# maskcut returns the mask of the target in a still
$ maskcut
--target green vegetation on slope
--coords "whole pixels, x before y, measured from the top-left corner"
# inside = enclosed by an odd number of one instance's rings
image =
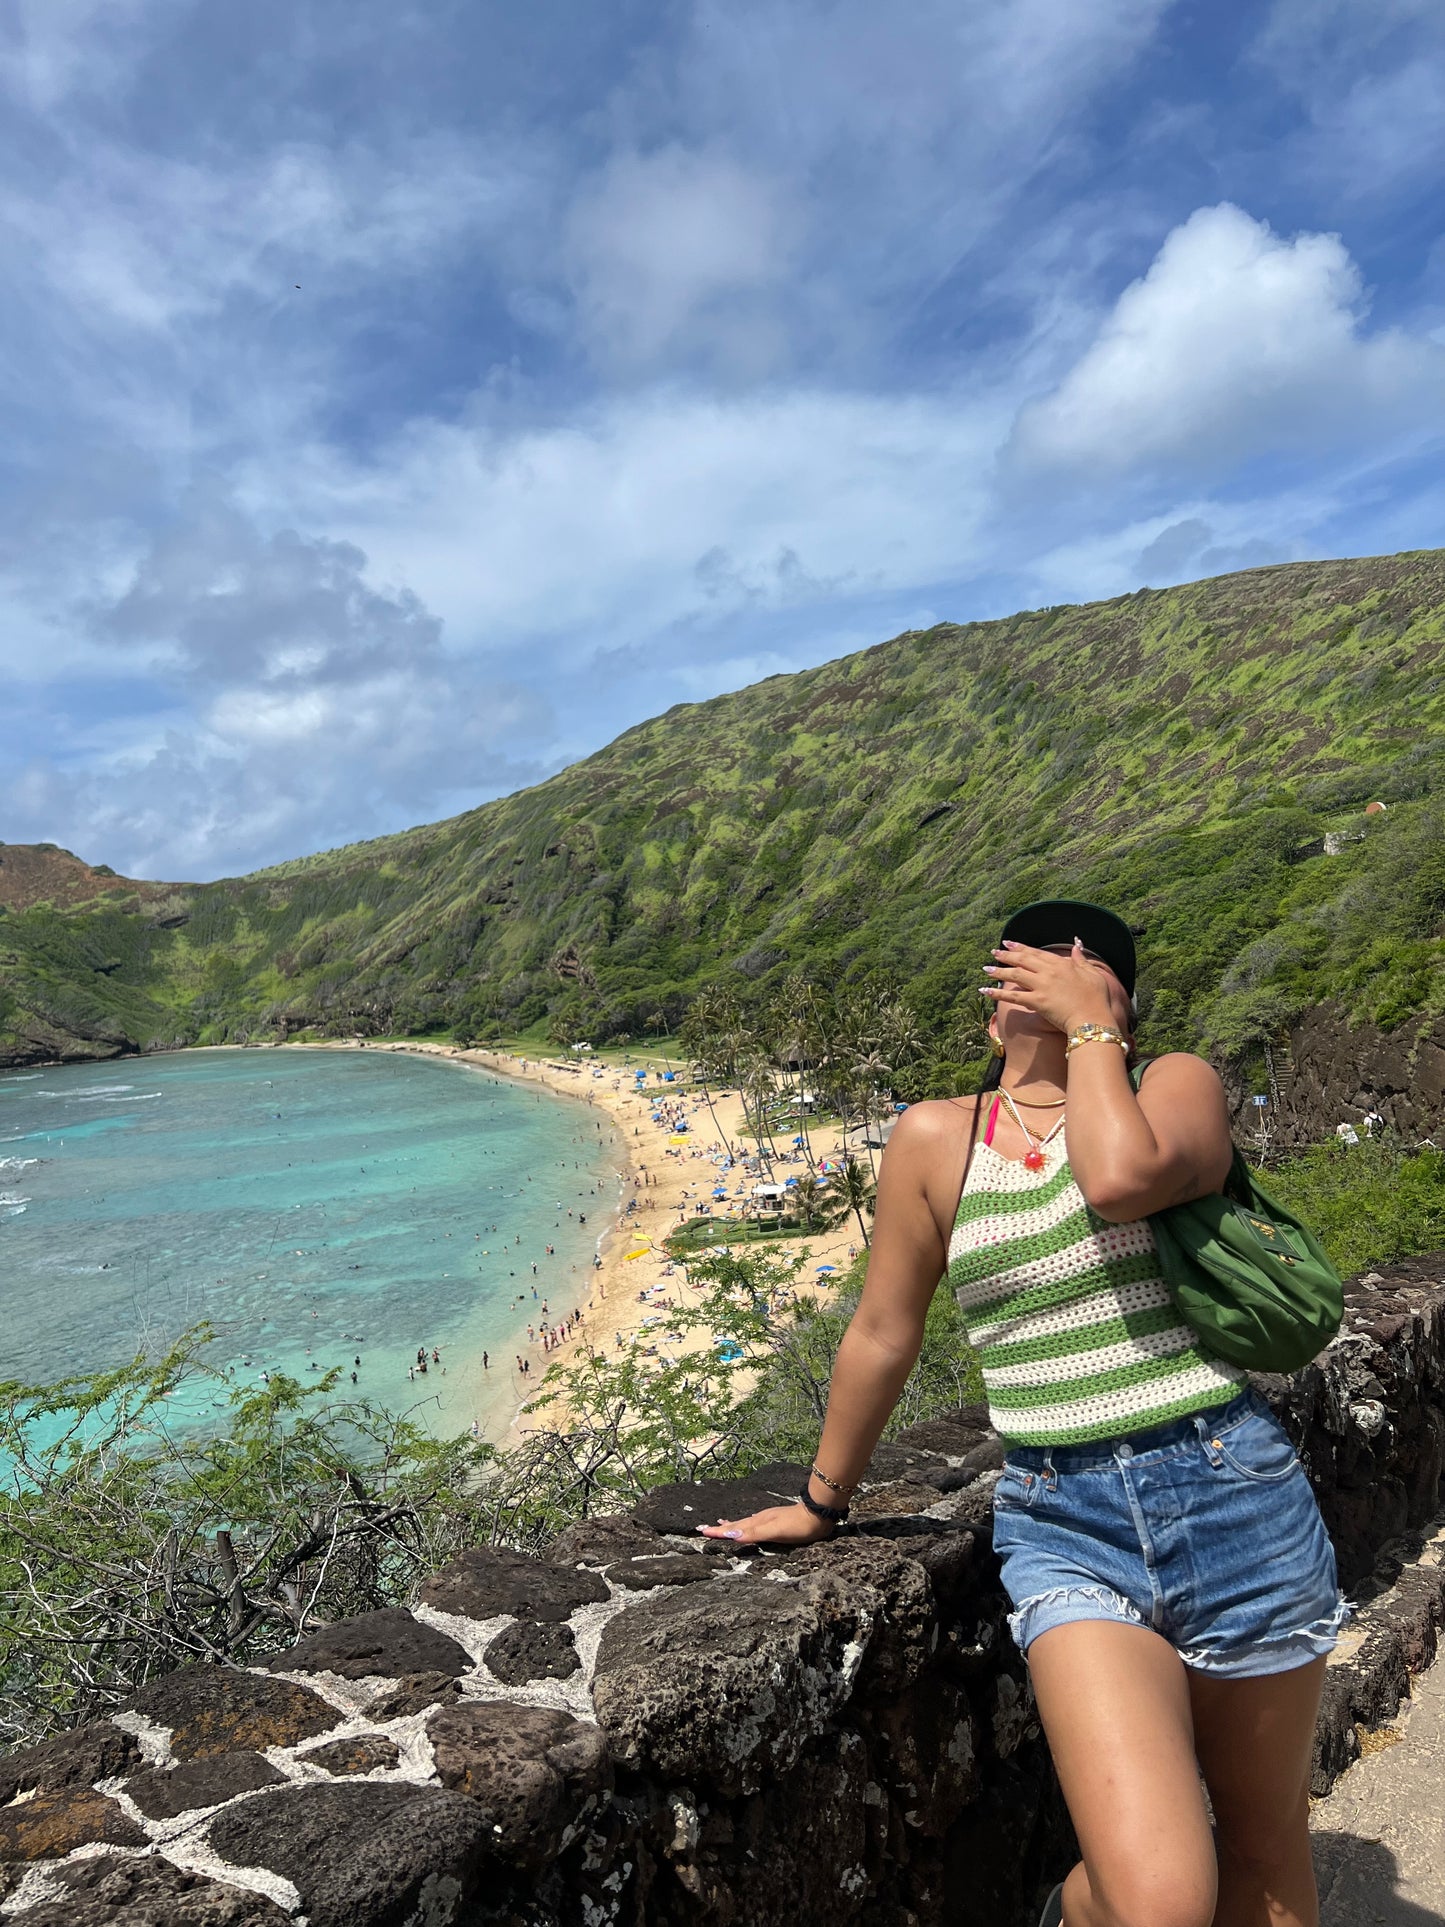
[[[1074,893],[1115,903],[1140,930],[1149,1048],[1202,1045],[1235,1057],[1275,1035],[1301,1008],[1329,997],[1387,1026],[1441,1009],[1445,946],[1445,551],[1259,570],[1170,590],[904,635],[870,650],[651,720],[546,783],[447,822],[155,900],[113,892],[87,909],[33,908],[0,916],[0,1059],[324,1032],[520,1031],[549,1018],[578,1035],[648,1034],[676,1022],[702,983],[724,979],[751,998],[795,972],[828,987],[881,978],[903,986],[938,1062],[976,1018],[977,967],[1006,909],[1037,895]],[[1364,833],[1326,856],[1327,832]],[[1371,798],[1391,806],[1367,824],[1360,811]]]

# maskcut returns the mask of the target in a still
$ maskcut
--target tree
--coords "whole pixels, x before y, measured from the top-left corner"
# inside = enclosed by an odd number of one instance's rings
[[[850,1210],[856,1218],[865,1248],[871,1243],[864,1214],[872,1215],[876,1199],[876,1185],[870,1173],[860,1160],[850,1155],[844,1158],[838,1168],[829,1173],[827,1188],[845,1215]]]
[[[0,1498],[0,1589],[8,1605],[0,1624],[0,1726],[18,1739],[60,1723],[104,1716],[153,1675],[193,1661],[253,1662],[292,1643],[308,1627],[403,1600],[414,1583],[477,1534],[473,1488],[492,1451],[471,1439],[437,1442],[412,1422],[364,1401],[333,1398],[339,1370],[306,1387],[279,1374],[262,1390],[235,1388],[203,1357],[211,1335],[202,1325],[159,1358],[48,1386],[0,1384],[0,1459],[9,1474]],[[213,1433],[180,1432],[172,1424],[176,1398],[206,1379],[225,1392],[227,1423]]]
[[[826,1184],[812,1173],[798,1179],[790,1188],[793,1205],[804,1228],[808,1230],[825,1230],[834,1228],[846,1214],[847,1206],[841,1206]]]

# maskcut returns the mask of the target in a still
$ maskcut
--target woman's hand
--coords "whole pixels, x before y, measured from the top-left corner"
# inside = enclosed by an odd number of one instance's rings
[[[720,1520],[715,1526],[701,1525],[695,1529],[703,1536],[749,1544],[805,1545],[831,1538],[835,1530],[831,1522],[818,1518],[800,1503],[765,1509],[740,1520]]]
[[[1109,989],[1117,981],[1107,967],[1087,957],[1078,938],[1068,955],[1011,942],[991,953],[997,961],[984,969],[995,981],[983,987],[983,994],[993,997],[996,1007],[1008,1007],[1032,1013],[1065,1034],[1086,1021],[1115,1026],[1118,1020]]]

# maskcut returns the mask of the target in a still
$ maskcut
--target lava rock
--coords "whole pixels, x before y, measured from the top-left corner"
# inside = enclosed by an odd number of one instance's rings
[[[645,1591],[660,1586],[670,1587],[691,1584],[712,1579],[716,1571],[707,1559],[691,1553],[673,1552],[636,1557],[606,1567],[606,1578],[629,1591]]]
[[[518,1865],[539,1866],[551,1860],[570,1838],[582,1816],[611,1790],[612,1776],[605,1740],[599,1730],[559,1711],[489,1701],[440,1710],[427,1723],[439,1778],[445,1787],[457,1789],[474,1801],[499,1852]]]
[[[522,1620],[513,1623],[490,1642],[483,1655],[485,1663],[496,1679],[507,1685],[522,1685],[541,1678],[564,1679],[577,1672],[581,1664],[570,1627],[563,1623]]]
[[[209,1844],[222,1860],[237,1866],[265,1868],[294,1884],[310,1927],[397,1927],[416,1918],[448,1920],[473,1897],[491,1847],[486,1817],[478,1805],[461,1794],[399,1783],[340,1783],[291,1786],[255,1796],[221,1812],[209,1825]]]
[[[436,1705],[458,1699],[460,1690],[456,1678],[446,1673],[434,1672],[420,1672],[403,1679],[372,1702],[368,1710],[368,1717],[379,1723],[416,1714]]]
[[[83,1845],[144,1846],[148,1838],[114,1800],[85,1786],[70,1786],[39,1792],[26,1801],[0,1809],[0,1861],[30,1861],[62,1858]]]
[[[135,1857],[110,1855],[79,1860],[56,1870],[48,1877],[65,1891],[12,1916],[26,1927],[284,1927],[290,1917],[266,1896],[182,1869],[158,1856]]]
[[[560,1565],[606,1566],[618,1560],[659,1551],[658,1536],[650,1527],[640,1524],[625,1514],[609,1514],[577,1521],[563,1528],[547,1547],[547,1560]]]
[[[633,1508],[632,1516],[655,1531],[665,1533],[694,1534],[699,1524],[712,1524],[721,1518],[734,1518],[796,1499],[809,1469],[802,1465],[778,1463],[761,1468],[744,1479],[670,1484],[655,1489]],[[739,1549],[732,1542],[718,1542],[734,1553]]]
[[[199,1666],[181,1669],[150,1682],[133,1700],[132,1708],[154,1722],[171,1729],[171,1750],[178,1759],[193,1759],[244,1748],[292,1745],[332,1729],[342,1716],[318,1696],[293,1683],[217,1666]]]
[[[155,1769],[135,1775],[125,1783],[125,1792],[148,1818],[157,1820],[173,1818],[183,1812],[220,1804],[236,1795],[283,1781],[284,1776],[257,1752],[246,1750],[186,1762],[169,1771]]]
[[[614,1617],[603,1630],[592,1687],[597,1716],[619,1760],[675,1782],[713,1784],[727,1792],[754,1789],[765,1770],[786,1771],[852,1692],[854,1676],[883,1605],[877,1591],[864,1581],[853,1585],[821,1571],[794,1582],[761,1577],[661,1594]]]
[[[7,1805],[19,1792],[87,1784],[123,1773],[141,1757],[136,1738],[105,1720],[87,1723],[0,1758],[0,1806]]]
[[[470,1669],[473,1660],[463,1647],[447,1635],[422,1622],[403,1608],[383,1608],[344,1620],[303,1637],[293,1648],[267,1662],[272,1670],[331,1673],[352,1680],[379,1675],[397,1678],[428,1670],[455,1677]]]
[[[990,1434],[986,1423],[975,1425],[963,1424],[953,1418],[937,1418],[920,1422],[908,1428],[898,1436],[895,1443],[953,1462],[961,1458]]]
[[[367,1733],[326,1743],[296,1756],[301,1762],[321,1767],[333,1775],[342,1776],[365,1774],[377,1769],[391,1769],[399,1763],[400,1751],[396,1743],[386,1735]]]
[[[949,1461],[936,1453],[922,1450],[895,1441],[878,1445],[868,1463],[862,1480],[865,1487],[906,1480],[929,1486],[952,1469]]]
[[[1006,1447],[998,1437],[990,1436],[969,1450],[964,1456],[961,1464],[957,1469],[977,1476],[1002,1468],[1006,1457]]]
[[[856,1520],[917,1515],[936,1503],[942,1495],[939,1489],[903,1479],[863,1491],[852,1503],[851,1515]],[[946,1467],[943,1476],[948,1476]]]
[[[610,1595],[605,1584],[595,1574],[542,1561],[511,1550],[473,1547],[444,1567],[421,1587],[420,1602],[435,1610],[479,1620],[505,1615],[540,1622],[561,1622],[583,1604],[604,1602]]]

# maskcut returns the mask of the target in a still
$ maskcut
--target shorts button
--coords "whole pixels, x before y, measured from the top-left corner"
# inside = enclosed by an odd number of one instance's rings
[[[1128,1459],[1133,1457],[1133,1447],[1126,1441],[1120,1443],[1117,1449],[1117,1455],[1122,1459]]]

